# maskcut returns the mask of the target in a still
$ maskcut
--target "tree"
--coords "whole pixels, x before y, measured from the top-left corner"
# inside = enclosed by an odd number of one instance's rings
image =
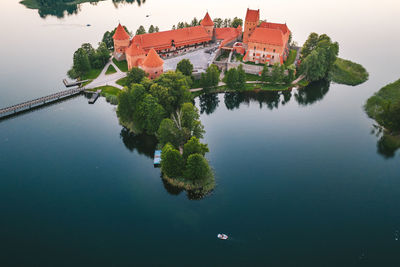
[[[130,85],[136,83],[140,83],[142,80],[146,75],[145,71],[137,67],[133,67],[132,69],[127,72],[127,84]]]
[[[137,35],[146,34],[146,30],[145,30],[144,26],[140,25],[141,26],[137,29],[136,34]]]
[[[199,22],[196,17],[194,17],[191,23],[191,26],[196,26],[200,25]]]
[[[238,78],[237,83],[237,87],[241,89],[245,88],[246,80],[246,74],[243,68],[243,66],[244,65],[240,64],[237,69]]]
[[[110,58],[110,53],[105,43],[101,42],[95,53],[95,61],[96,63],[93,62],[93,66],[99,69],[104,67],[106,65]]]
[[[289,84],[295,79],[295,73],[296,69],[294,65],[291,65],[287,67],[287,70],[288,74],[285,78],[286,83]]]
[[[191,60],[186,59],[182,59],[177,65],[177,69],[176,70],[181,72],[183,74],[187,76],[191,76],[193,71],[193,66],[190,61]]]
[[[92,46],[90,43],[86,43],[82,44],[81,48],[85,51],[88,56],[89,62],[93,62],[95,60],[96,56],[96,51]]]
[[[234,68],[232,68],[228,70],[226,74],[226,84],[229,89],[237,89],[236,87],[238,80],[238,74],[236,69]]]
[[[200,143],[199,139],[197,137],[193,136],[184,146],[183,151],[183,157],[185,161],[187,160],[190,155],[195,154],[199,154],[203,156],[205,156],[205,153],[209,152],[208,146],[209,145]]]
[[[162,74],[155,82],[150,89],[150,93],[158,98],[161,104],[167,112],[169,114],[171,114],[181,107],[183,103],[192,101],[192,97],[189,91],[189,83],[190,77],[187,77],[179,72],[169,71]],[[165,88],[166,92],[164,97],[160,97],[160,95],[155,89],[155,85]]]
[[[281,68],[279,63],[275,63],[272,67],[271,83],[272,82],[274,84],[278,83],[282,78],[281,72]]]
[[[173,144],[175,147],[179,147],[182,139],[182,135],[181,133],[172,120],[168,118],[162,120],[158,130],[157,133],[157,137],[162,145],[169,143]]]
[[[317,81],[323,79],[326,75],[327,71],[326,66],[325,55],[320,51],[315,50],[311,52],[311,54],[307,56],[301,64],[301,68],[303,73],[309,81]]]
[[[237,17],[235,17],[232,22],[232,24],[231,22],[232,27],[237,28],[239,26],[243,26],[243,20]]]
[[[221,28],[223,23],[223,20],[220,18],[216,18],[213,20],[215,28]]]
[[[139,105],[135,115],[140,118],[137,122],[141,129],[145,131],[149,134],[155,134],[159,128],[161,122],[165,116],[165,111],[161,105],[157,103],[157,99],[151,95],[147,94]]]
[[[136,112],[138,109],[139,105],[145,97],[147,93],[144,87],[140,84],[132,84],[130,87],[122,91],[118,96],[118,101],[119,103],[117,109],[117,114],[120,119],[124,122],[129,122],[133,121],[138,118]]]
[[[193,104],[188,102],[183,104],[181,110],[181,120],[180,118],[182,128],[184,129],[183,131],[185,135],[185,142],[191,138],[193,136],[197,137],[198,138],[202,138],[205,131],[204,132],[204,127],[201,123],[200,118],[199,111]]]
[[[318,34],[313,32],[313,33],[310,34],[308,38],[304,44],[302,49],[301,52],[301,58],[304,59],[317,47],[318,39],[319,38]]]
[[[261,81],[266,82],[268,81],[269,73],[269,69],[267,65],[268,64],[265,64],[262,71],[261,76]]]
[[[167,144],[163,147],[161,155],[161,168],[163,173],[170,178],[176,178],[182,176],[184,167],[184,164],[182,156],[171,144]]]
[[[155,32],[155,28],[152,24],[149,28],[148,33],[154,33]]]
[[[80,48],[74,53],[73,62],[73,68],[76,75],[81,76],[86,73],[91,69],[91,67],[88,55],[86,51],[82,48]]]
[[[159,32],[159,27],[157,25],[155,28],[155,32]]]
[[[206,74],[202,74],[200,82],[203,88],[208,88],[218,86],[220,73],[217,66],[213,64],[209,66],[206,71]]]
[[[225,27],[231,27],[232,26],[232,22],[231,19],[224,19],[223,23],[223,27],[227,28]]]
[[[211,170],[207,161],[201,154],[196,153],[189,156],[187,160],[186,168],[185,173],[185,178],[196,180],[201,179],[205,179],[210,176],[211,172]]]

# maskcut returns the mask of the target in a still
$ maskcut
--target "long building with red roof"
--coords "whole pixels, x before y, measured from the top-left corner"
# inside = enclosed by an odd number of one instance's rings
[[[232,28],[214,29],[214,23],[207,11],[205,16],[198,26],[160,32],[138,35],[131,38],[122,25],[119,24],[113,37],[114,41],[114,57],[118,60],[122,60],[126,59],[128,64],[128,68],[139,67],[149,71],[150,78],[155,78],[162,73],[158,65],[154,71],[154,67],[149,67],[149,62],[153,62],[157,61],[158,63],[164,59],[197,49],[198,48],[205,47],[215,40],[221,41],[221,46],[234,41],[240,37],[242,33],[242,27]],[[156,53],[158,60],[153,54]],[[147,59],[151,56],[151,60]]]

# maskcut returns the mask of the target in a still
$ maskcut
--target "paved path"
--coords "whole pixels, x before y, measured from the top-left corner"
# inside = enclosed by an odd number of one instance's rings
[[[107,63],[102,71],[98,77],[85,87],[87,89],[91,89],[102,86],[106,86],[107,85],[115,87],[122,90],[124,88],[116,83],[116,81],[126,76],[126,73],[122,72],[113,62],[112,57],[108,63]],[[107,75],[105,74],[107,70],[110,65],[111,65],[115,68],[117,72],[112,74]]]

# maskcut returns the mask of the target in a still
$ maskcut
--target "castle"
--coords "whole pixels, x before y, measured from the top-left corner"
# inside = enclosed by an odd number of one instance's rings
[[[273,64],[277,62],[282,64],[286,59],[289,50],[288,47],[290,32],[286,24],[281,24],[261,22],[259,10],[253,10],[247,9],[245,23],[244,34],[241,26],[224,28],[214,28],[214,23],[207,11],[205,16],[198,26],[160,32],[137,35],[131,39],[129,35],[121,24],[119,24],[113,37],[114,43],[114,57],[118,60],[127,60],[128,68],[139,67],[148,73],[150,79],[154,79],[163,73],[164,59],[192,51],[218,41],[220,43],[219,48],[224,48],[231,45],[241,39],[243,33],[243,43],[234,50],[244,55],[243,60],[264,64],[266,63]]]

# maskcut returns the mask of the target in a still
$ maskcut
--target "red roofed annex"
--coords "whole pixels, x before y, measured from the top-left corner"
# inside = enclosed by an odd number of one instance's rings
[[[198,26],[160,32],[138,35],[134,36],[132,39],[121,24],[119,24],[113,37],[114,43],[114,57],[118,60],[127,60],[128,68],[139,67],[146,71],[152,79],[158,77],[163,71],[163,60],[201,48],[209,46],[213,43],[218,42],[220,48],[231,45],[242,38],[242,27],[214,28],[214,23],[208,12]],[[290,31],[286,25],[266,22],[260,22],[260,10],[255,10],[247,9],[246,17],[244,26],[243,43],[234,44],[245,54],[244,61],[251,61],[257,63],[268,63],[272,64],[276,62],[283,63],[287,56]]]

